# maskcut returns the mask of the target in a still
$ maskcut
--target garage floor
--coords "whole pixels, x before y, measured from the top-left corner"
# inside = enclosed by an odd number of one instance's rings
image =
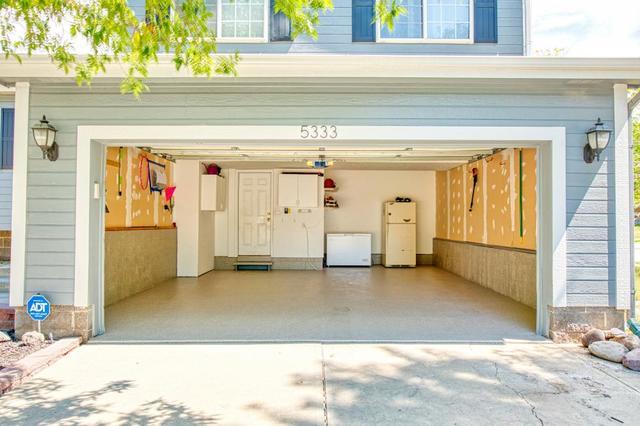
[[[421,267],[413,269],[389,269],[375,267],[366,269],[352,268],[333,268],[320,271],[247,271],[243,272],[215,271],[198,278],[180,278],[167,281],[151,289],[106,308],[106,334],[95,339],[101,341],[322,341],[380,342],[433,341],[465,341],[542,340],[535,333],[535,311],[510,299],[435,267]]]

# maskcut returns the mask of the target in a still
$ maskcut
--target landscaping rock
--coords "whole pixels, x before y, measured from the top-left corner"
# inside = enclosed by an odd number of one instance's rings
[[[628,350],[632,351],[638,349],[640,349],[640,337],[639,337],[635,335],[626,335],[622,337],[616,337],[612,339],[612,340],[625,346]]]
[[[640,349],[636,349],[627,353],[622,359],[622,363],[625,367],[635,371],[640,371]]]
[[[0,343],[10,341],[12,341],[11,337],[6,333],[1,331],[0,332]]]
[[[589,345],[588,349],[593,355],[606,360],[619,363],[621,362],[624,355],[628,353],[628,349],[623,345],[619,343],[612,341],[596,341]]]
[[[45,336],[41,333],[35,331],[31,331],[24,334],[21,339],[24,344],[29,345],[41,345],[45,340]]]
[[[606,340],[617,338],[622,338],[627,336],[627,334],[622,330],[617,328],[613,328],[609,330],[604,331]]]
[[[588,348],[593,342],[602,341],[606,340],[605,333],[601,330],[596,328],[592,328],[592,329],[585,333],[581,338],[581,342],[583,346]]]

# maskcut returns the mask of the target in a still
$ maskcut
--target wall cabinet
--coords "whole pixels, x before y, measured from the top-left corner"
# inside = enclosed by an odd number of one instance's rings
[[[200,190],[200,209],[203,211],[224,211],[226,204],[226,182],[223,176],[216,175],[201,175]]]
[[[319,206],[318,177],[316,174],[280,174],[278,181],[278,205],[282,207],[314,208]]]

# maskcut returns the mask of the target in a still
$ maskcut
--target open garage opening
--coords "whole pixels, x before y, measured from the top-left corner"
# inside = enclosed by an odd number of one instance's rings
[[[377,144],[352,146],[224,144],[142,144],[131,141],[119,145],[104,142],[105,204],[103,223],[104,247],[104,277],[102,287],[106,340],[389,341],[536,339],[537,308],[541,299],[539,273],[539,149],[532,142],[509,146],[502,142],[446,147],[403,142],[387,146]],[[389,203],[416,208],[402,230],[385,219],[391,212]],[[399,260],[387,259],[392,249],[405,254]],[[402,242],[389,244],[398,231]]]

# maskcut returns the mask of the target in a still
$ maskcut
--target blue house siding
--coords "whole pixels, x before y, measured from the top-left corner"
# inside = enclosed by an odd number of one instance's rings
[[[333,0],[334,10],[321,16],[317,29],[319,37],[316,41],[306,37],[300,37],[292,42],[248,43],[219,43],[218,48],[219,53],[232,53],[238,51],[242,53],[295,53],[302,54],[325,53],[356,54],[394,54],[439,55],[523,55],[523,7],[522,0],[497,0],[498,16],[498,43],[458,44],[430,44],[416,43],[402,44],[398,43],[352,42],[352,0]],[[139,17],[144,17],[144,0],[129,1]]]
[[[118,94],[117,87],[103,87],[98,84],[89,89],[70,86],[32,85],[30,117],[33,122],[44,113],[59,130],[60,158],[57,162],[43,161],[38,147],[30,146],[28,163],[26,289],[28,294],[38,290],[48,292],[54,303],[73,304],[76,142],[76,126],[81,125],[165,125],[296,124],[312,122],[329,122],[341,125],[512,126],[562,126],[567,128],[567,190],[568,302],[572,306],[613,304],[612,292],[615,279],[615,224],[613,214],[614,190],[614,167],[607,148],[599,162],[588,165],[581,159],[586,131],[598,116],[611,125],[613,117],[612,84],[604,83],[566,86],[555,82],[468,81],[462,86],[458,81],[436,80],[407,90],[391,85],[356,83],[335,89],[303,87],[298,85],[266,88],[191,84],[188,88],[156,86],[139,100]]]

